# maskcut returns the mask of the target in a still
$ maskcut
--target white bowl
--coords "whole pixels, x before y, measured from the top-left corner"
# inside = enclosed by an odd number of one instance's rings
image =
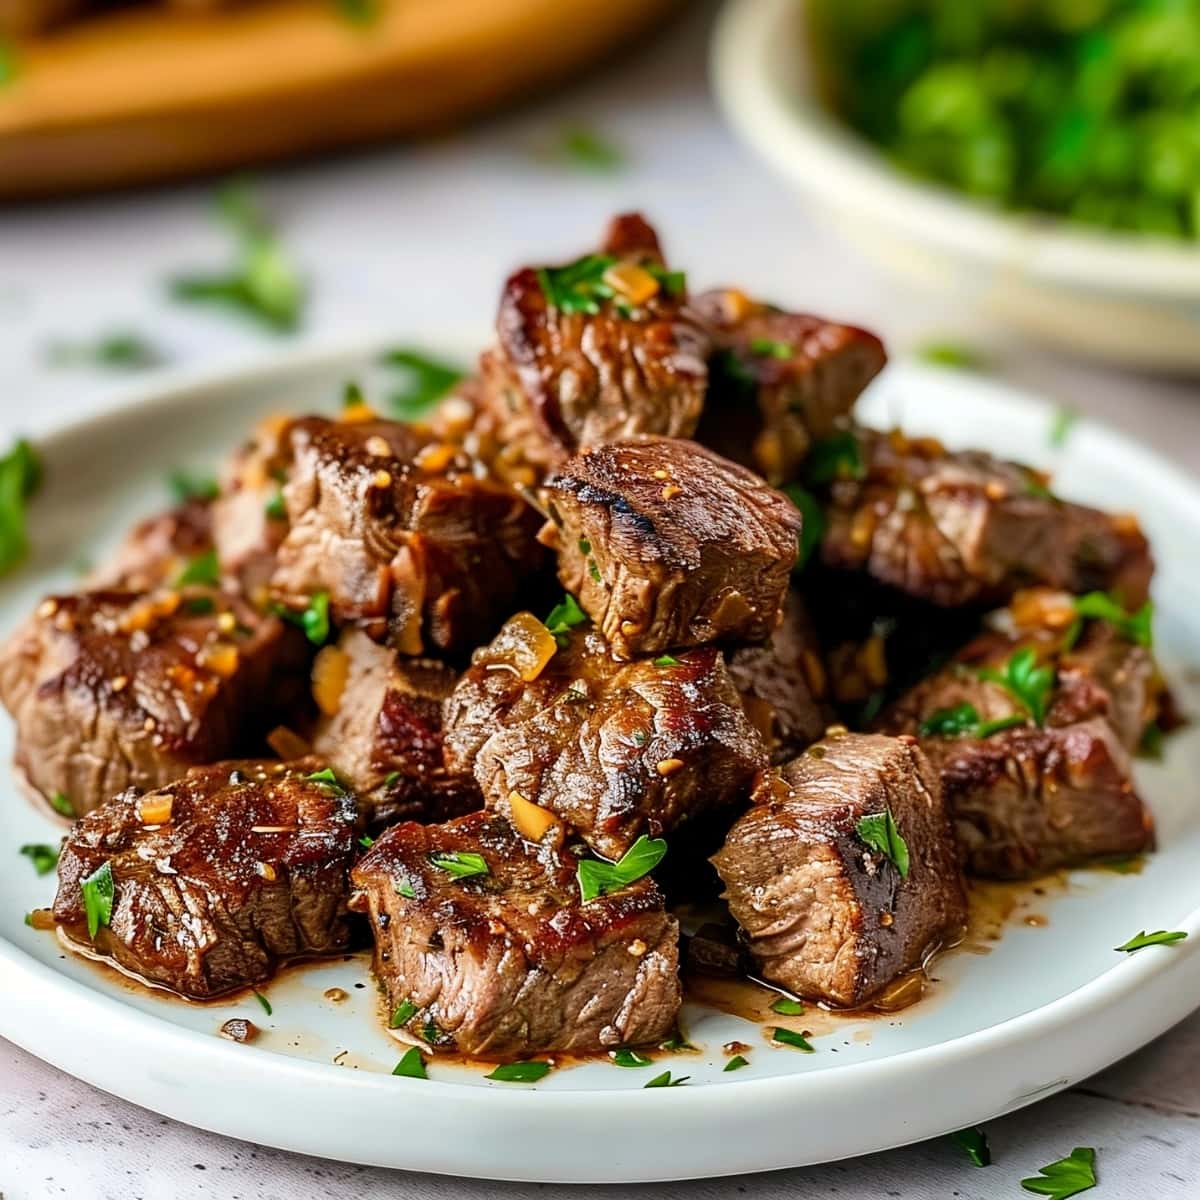
[[[1141,236],[1088,232],[1046,216],[1000,213],[938,186],[907,177],[824,108],[817,97],[808,14],[803,0],[729,0],[718,23],[712,50],[712,72],[718,101],[736,133],[876,258],[1049,343],[1126,365],[1184,371],[1200,368],[1200,247]]]

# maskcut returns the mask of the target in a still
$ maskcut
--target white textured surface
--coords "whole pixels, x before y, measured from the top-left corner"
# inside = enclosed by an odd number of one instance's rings
[[[1130,430],[1191,469],[1200,471],[1200,386],[1099,372],[989,337],[974,326],[959,296],[915,295],[855,260],[835,238],[812,226],[790,196],[718,126],[702,83],[707,12],[701,9],[650,49],[544,106],[489,123],[462,138],[264,175],[263,189],[313,280],[314,298],[304,337],[480,324],[488,319],[504,270],[529,255],[569,254],[585,245],[610,211],[641,206],[663,227],[669,247],[697,285],[733,280],[794,306],[807,306],[877,327],[895,347],[929,336],[962,335],[991,346],[1006,375]],[[39,351],[51,337],[88,338],[113,328],[141,330],[183,363],[250,355],[270,339],[217,313],[174,307],[163,301],[163,280],[173,272],[220,263],[226,242],[205,218],[206,187],[190,188],[7,212],[0,220],[0,422],[5,433],[40,430],[101,406],[115,376],[45,367]],[[951,1146],[935,1143],[851,1163],[738,1181],[595,1190],[617,1196],[822,1196],[989,1199],[1021,1194],[1017,1180],[1079,1144],[1097,1147],[1102,1196],[1195,1197],[1200,1183],[1200,1018],[1193,1018],[1150,1048],[1085,1086],[989,1127],[998,1163],[986,1171],[972,1169]],[[67,1196],[177,1197],[532,1196],[557,1189],[460,1182],[358,1169],[250,1147],[172,1124],[84,1086],[0,1043],[0,1192],[6,1200]],[[530,152],[571,120],[599,127],[630,152],[632,169],[610,180],[539,163]],[[306,1119],[320,1120],[320,1098],[314,1097]]]

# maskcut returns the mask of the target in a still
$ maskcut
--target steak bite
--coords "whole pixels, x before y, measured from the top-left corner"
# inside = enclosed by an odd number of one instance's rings
[[[1148,545],[1133,517],[1112,515],[1058,499],[1047,492],[1045,478],[1033,470],[977,451],[949,452],[936,440],[859,429],[837,435],[821,448],[825,478],[832,478],[821,557],[827,566],[866,571],[876,580],[941,606],[1004,602],[1019,588],[1037,583],[1077,593],[1099,590],[1116,592],[1130,605],[1140,604],[1146,597],[1153,568]]]
[[[447,768],[454,773],[473,769],[489,808],[509,814],[514,794],[565,821],[596,853],[617,860],[643,834],[655,836],[669,832],[702,813],[727,808],[744,800],[756,772],[768,764],[761,738],[746,716],[720,651],[713,646],[691,650],[662,664],[645,659],[623,664],[614,660],[596,630],[578,630],[562,638],[568,644],[559,651],[544,626],[526,613],[513,618],[492,644],[479,650],[445,705]],[[522,659],[533,663],[522,678]]]
[[[0,653],[0,697],[17,724],[16,765],[34,790],[79,817],[127,787],[154,788],[168,783],[193,765],[215,761],[254,748],[255,738],[282,717],[302,692],[307,657],[303,637],[274,617],[261,615],[238,598],[205,586],[145,593],[102,591],[48,597]]]
[[[760,785],[755,803],[731,829],[724,846],[712,859],[725,885],[725,895],[761,977],[798,995],[842,1007],[861,1006],[905,972],[921,966],[934,951],[958,938],[966,923],[966,898],[937,776],[912,737],[888,738],[876,735],[842,734],[824,739]]]
[[[500,444],[519,445],[534,470],[543,470],[585,447],[642,434],[689,437],[699,419],[707,380],[708,334],[685,306],[684,276],[666,270],[655,234],[641,217],[629,213],[613,221],[601,251],[559,268],[522,268],[506,281],[500,304],[496,345],[482,357],[481,366],[489,406],[499,422]]]
[[[712,335],[715,351],[710,363],[708,392],[696,440],[763,475],[773,486],[796,480],[813,441],[833,434],[840,418],[847,416],[860,394],[887,362],[883,343],[869,332],[809,315],[788,312],[752,301],[737,289],[722,289],[697,296],[694,308]]]
[[[678,922],[665,911],[662,895],[649,877],[583,903],[575,876],[577,859],[562,843],[561,829],[551,829],[536,843],[523,839],[501,815],[481,811],[435,827],[405,822],[386,831],[354,869],[352,879],[364,895],[354,903],[368,907],[375,941],[375,970],[401,1036],[425,1043],[430,1049],[495,1059],[517,1059],[542,1052],[590,1052],[657,1042],[671,1033],[679,1010]]]
[[[799,593],[792,589],[785,602],[783,622],[765,645],[738,648],[728,654],[727,669],[742,699],[744,710],[763,738],[774,766],[790,760],[821,736],[834,717],[829,701],[827,676],[816,634]]]
[[[1153,836],[1152,818],[1135,791],[1129,755],[1157,714],[1163,687],[1148,649],[1125,639],[1109,622],[1089,621],[1075,634],[1072,598],[1043,593],[1023,596],[999,618],[1008,628],[989,630],[961,651],[949,666],[916,686],[885,714],[879,723],[886,731],[916,733],[939,773],[969,873],[989,877],[1022,878],[1104,857],[1128,856],[1150,848]],[[1042,612],[1044,623],[1033,627],[1025,622],[1029,612]]]
[[[498,484],[474,477],[469,465],[460,465],[451,446],[427,445],[417,428],[384,421],[349,423],[309,418],[295,422],[290,433],[294,463],[284,494],[290,526],[279,550],[272,590],[284,604],[303,609],[318,592],[329,595],[329,611],[336,621],[360,623],[371,635],[412,656],[431,650],[457,654],[486,640],[515,604],[520,585],[541,566],[543,555],[534,538],[538,516],[517,494]]]
[[[72,828],[59,858],[54,917],[70,946],[109,959],[120,969],[191,998],[205,999],[267,980],[280,962],[296,957],[341,952],[349,943],[352,923],[346,906],[355,847],[355,805],[350,794],[305,776],[321,764],[305,760],[290,764],[238,760],[195,769],[164,788],[142,794],[131,788],[89,813]],[[112,880],[111,916],[89,924],[84,882],[106,867]]]
[[[403,658],[358,630],[346,629],[337,644],[321,649],[313,669],[313,692],[321,713],[311,747],[357,795],[362,813],[373,827],[401,820],[440,821],[483,807],[483,799],[470,768],[455,774],[443,764],[442,702],[452,690],[458,675],[449,667],[433,660]]]
[[[577,455],[547,479],[542,495],[551,517],[539,536],[558,553],[559,580],[593,619],[619,659],[719,641],[762,642],[776,630],[796,558],[801,516],[792,503],[754,474],[689,441],[646,439],[608,445]]]

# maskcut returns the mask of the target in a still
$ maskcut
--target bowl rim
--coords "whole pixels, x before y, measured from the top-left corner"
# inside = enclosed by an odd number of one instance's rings
[[[1059,219],[1042,213],[998,213],[951,190],[903,173],[814,99],[806,0],[728,0],[716,23],[710,50],[710,74],[718,106],[736,135],[809,196],[846,216],[863,219],[956,258],[972,260],[979,267],[1029,277],[1048,283],[1086,288],[1118,295],[1149,294],[1161,299],[1200,301],[1200,249],[1133,234],[1107,234],[1071,228]]]

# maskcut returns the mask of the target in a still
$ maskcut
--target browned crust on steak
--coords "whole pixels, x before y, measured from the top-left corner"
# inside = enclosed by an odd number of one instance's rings
[[[77,821],[60,854],[54,917],[71,943],[88,946],[130,973],[198,1000],[267,980],[279,962],[296,957],[343,951],[352,931],[348,914],[349,871],[354,856],[355,810],[352,796],[302,777],[321,764],[303,760],[294,764],[235,761],[197,769],[145,797],[131,788]],[[81,882],[107,862],[115,885],[111,921],[89,938]],[[171,797],[171,819],[161,825],[144,825],[140,809]]]
[[[439,826],[398,824],[381,837],[353,871],[353,882],[365,893],[376,943],[375,969],[392,1012],[406,1001],[416,1007],[405,1034],[430,1048],[495,1059],[512,1059],[550,1051],[581,1053],[656,1042],[673,1029],[680,1001],[677,922],[664,911],[662,896],[648,877],[612,894],[581,904],[574,876],[578,860],[550,834],[538,846],[522,840],[500,814],[480,812]],[[459,879],[432,864],[431,855],[450,851],[483,855],[488,874]]]
[[[445,704],[447,768],[455,772],[473,768],[489,808],[508,813],[511,791],[559,816],[601,855],[617,860],[642,833],[655,837],[703,813],[744,802],[754,774],[768,763],[760,737],[746,716],[718,649],[707,647],[679,654],[676,665],[658,666],[646,659],[622,665],[613,659],[597,632],[579,630],[532,682],[524,683],[513,671],[497,665],[488,646],[481,649]]]
[[[750,472],[691,442],[667,439],[642,439],[600,447],[571,459],[547,480],[542,493],[552,517],[540,536],[558,552],[559,578],[598,626],[619,659],[723,640],[752,642],[765,640],[777,628],[796,555],[801,516],[789,500]]]

